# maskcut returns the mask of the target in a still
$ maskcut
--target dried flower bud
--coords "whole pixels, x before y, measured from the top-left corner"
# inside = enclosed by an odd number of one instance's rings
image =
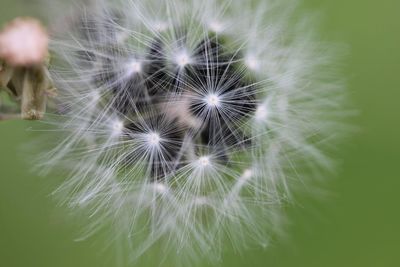
[[[31,18],[16,18],[4,27],[0,34],[0,56],[7,64],[15,66],[28,66],[42,64],[45,60],[48,53],[48,35],[46,30],[38,20]]]
[[[21,108],[21,118],[28,120],[35,120],[43,118],[44,113],[46,109],[46,104],[48,96],[53,95],[56,91],[51,80],[47,66],[49,57],[48,54],[48,45],[49,39],[46,30],[39,21],[33,18],[16,18],[5,26],[0,33],[0,89],[5,89],[14,101],[20,104]],[[16,117],[9,114],[3,114],[0,120]]]

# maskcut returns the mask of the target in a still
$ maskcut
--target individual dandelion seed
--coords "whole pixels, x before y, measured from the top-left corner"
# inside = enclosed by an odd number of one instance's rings
[[[4,88],[14,100],[21,103],[21,118],[32,120],[43,118],[46,107],[47,96],[56,94],[47,68],[49,58],[48,49],[48,35],[45,29],[40,22],[32,18],[16,18],[5,26],[0,35],[0,89]]]
[[[265,1],[259,5],[234,0],[227,1],[139,0],[103,1],[82,7],[82,13],[75,14],[53,32],[52,48],[58,63],[53,66],[52,73],[60,92],[59,99],[60,111],[53,122],[60,130],[58,145],[40,161],[47,167],[67,170],[69,174],[65,182],[57,191],[64,203],[87,212],[92,220],[89,234],[111,223],[116,229],[116,234],[132,241],[130,255],[137,258],[153,247],[162,246],[165,252],[174,253],[193,262],[200,257],[218,260],[225,241],[238,249],[254,240],[265,247],[280,229],[283,215],[279,205],[288,200],[299,184],[305,184],[331,162],[325,155],[324,141],[335,142],[331,135],[340,133],[339,121],[343,99],[343,88],[330,70],[331,58],[328,47],[314,42],[308,22],[301,21],[288,28],[286,19],[292,15],[285,6],[293,4],[285,1]]]

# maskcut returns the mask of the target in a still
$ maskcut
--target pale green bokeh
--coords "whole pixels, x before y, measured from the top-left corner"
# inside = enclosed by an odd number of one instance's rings
[[[321,38],[338,41],[347,44],[349,53],[345,63],[345,73],[353,103],[362,113],[353,121],[361,130],[348,140],[348,145],[343,146],[340,156],[342,164],[340,173],[325,185],[334,196],[324,200],[299,200],[301,205],[289,209],[289,218],[291,225],[288,230],[288,238],[281,242],[276,242],[267,250],[248,250],[239,255],[232,253],[225,254],[221,266],[320,267],[395,267],[400,265],[400,104],[400,0],[305,0],[302,7],[322,11]],[[33,141],[41,134],[28,130],[36,123],[20,122],[0,122],[0,266],[9,267],[86,267],[113,266],[114,250],[105,248],[106,238],[97,237],[85,242],[74,242],[79,235],[79,226],[67,215],[65,210],[58,208],[49,194],[58,182],[56,178],[39,178],[29,172],[29,159],[22,156],[21,144]],[[0,0],[0,22],[6,21],[16,15],[23,15],[32,13],[33,1]]]

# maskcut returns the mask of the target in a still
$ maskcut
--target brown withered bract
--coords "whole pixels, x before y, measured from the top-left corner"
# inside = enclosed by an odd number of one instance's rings
[[[48,68],[49,59],[48,48],[48,36],[47,32],[40,22],[32,18],[17,18],[6,25],[0,33],[0,90],[5,89],[13,100],[21,105],[21,118],[28,120],[37,120],[43,118],[46,109],[46,105],[48,96],[54,95],[56,91],[51,80]],[[14,118],[15,116],[8,114],[1,116],[0,114],[0,119]]]

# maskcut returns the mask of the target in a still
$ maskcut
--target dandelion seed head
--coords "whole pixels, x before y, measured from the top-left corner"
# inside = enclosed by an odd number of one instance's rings
[[[190,266],[200,258],[219,259],[223,249],[219,244],[228,239],[236,249],[248,243],[268,244],[271,238],[281,229],[284,210],[280,206],[286,201],[292,201],[291,194],[304,184],[312,183],[314,177],[332,164],[326,152],[338,132],[338,113],[344,100],[343,86],[331,71],[334,55],[329,53],[329,46],[315,42],[309,22],[301,19],[289,27],[292,15],[287,8],[291,1],[270,1],[259,5],[236,0],[188,0],[159,1],[155,0],[100,0],[87,5],[53,29],[52,51],[57,59],[50,69],[60,92],[60,112],[49,120],[61,132],[56,136],[58,145],[43,157],[46,169],[67,170],[68,180],[56,191],[67,205],[90,213],[89,233],[117,223],[116,232],[129,242],[130,254],[135,260],[154,247],[162,247],[164,252],[175,254],[179,250],[179,260],[188,259]]]

